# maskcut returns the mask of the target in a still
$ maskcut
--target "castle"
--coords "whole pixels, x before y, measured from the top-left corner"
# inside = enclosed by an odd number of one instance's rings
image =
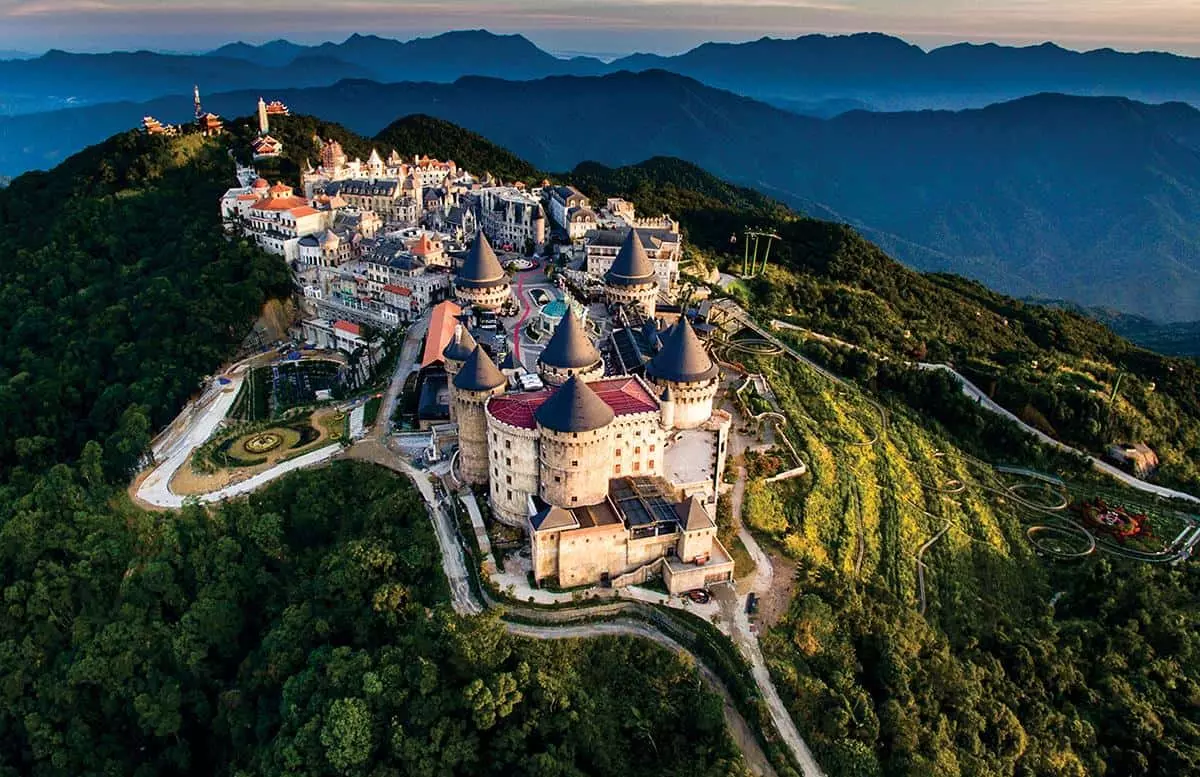
[[[494,518],[529,532],[534,579],[539,583],[554,579],[562,586],[602,583],[625,586],[660,574],[673,593],[732,579],[733,561],[716,537],[713,504],[723,470],[731,417],[713,406],[719,385],[719,371],[685,315],[660,335],[661,348],[645,366],[645,375],[606,374],[604,361],[575,312],[566,313],[538,358],[536,367],[546,389],[510,392],[508,379],[485,350],[460,327],[442,353],[450,380],[451,414],[459,429],[458,473],[465,482],[486,487]],[[608,303],[631,307],[653,323],[659,286],[636,230],[631,230],[604,279]],[[509,300],[509,281],[485,237],[480,233],[454,281],[460,303],[493,310]]]

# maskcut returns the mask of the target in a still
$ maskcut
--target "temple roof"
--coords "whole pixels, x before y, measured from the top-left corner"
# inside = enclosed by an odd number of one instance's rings
[[[455,388],[466,391],[489,391],[506,384],[507,380],[481,346],[477,345],[467,358],[461,369],[454,377],[453,384]]]
[[[465,362],[477,346],[475,339],[465,327],[460,324],[455,329],[454,336],[442,352],[443,359]]]
[[[590,367],[600,361],[600,355],[585,331],[582,321],[568,308],[538,360],[540,364],[563,369],[572,369]]]
[[[625,239],[611,267],[605,275],[605,282],[610,285],[623,286],[639,285],[655,281],[655,272],[636,229],[631,229]]]
[[[509,283],[508,278],[485,234],[480,230],[462,266],[455,275],[455,284],[460,287],[485,288]]]
[[[678,323],[665,333],[661,350],[647,363],[645,370],[647,375],[652,378],[680,383],[686,383],[707,381],[717,375],[718,369],[700,341],[687,318],[683,315]]]
[[[577,376],[571,376],[566,382],[549,396],[534,413],[536,419],[539,425],[558,432],[584,432],[602,428],[612,422],[615,416],[613,409]]]

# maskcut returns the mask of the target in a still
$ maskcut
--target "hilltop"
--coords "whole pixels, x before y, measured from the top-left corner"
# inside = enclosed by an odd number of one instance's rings
[[[857,111],[824,120],[798,115],[664,71],[519,82],[470,77],[448,84],[378,84],[357,79],[322,88],[281,90],[273,94],[296,110],[338,121],[358,133],[371,137],[395,120],[397,110],[445,119],[482,135],[542,169],[563,170],[588,160],[612,166],[632,164],[657,155],[683,158],[738,184],[753,187],[809,215],[847,222],[912,267],[964,274],[1012,295],[1062,298],[1087,307],[1102,306],[1163,322],[1200,320],[1200,112],[1183,104],[1148,105],[1124,99],[1043,94],[977,110],[882,114]],[[132,106],[102,106],[0,120],[0,130],[10,141],[0,149],[0,170],[23,170],[126,126],[147,112],[167,121],[185,119],[191,106],[180,98]],[[206,105],[224,115],[245,114],[259,94],[238,92],[208,97]]]

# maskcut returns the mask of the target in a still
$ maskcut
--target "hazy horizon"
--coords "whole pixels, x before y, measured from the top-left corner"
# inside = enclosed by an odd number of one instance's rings
[[[300,8],[274,0],[260,0],[250,8],[233,0],[0,0],[0,49],[38,54],[52,48],[81,51],[145,49],[184,52],[204,51],[238,40],[256,43],[281,38],[308,44],[342,40],[356,32],[406,40],[451,30],[485,28],[497,33],[521,33],[543,49],[565,55],[589,54],[609,58],[636,52],[676,54],[707,41],[740,42],[767,36],[787,38],[814,33],[835,35],[874,31],[894,35],[927,49],[959,42],[1028,45],[1050,42],[1075,50],[1110,48],[1125,51],[1163,51],[1200,57],[1200,12],[1190,0],[1148,0],[1135,6],[1120,0],[910,0],[902,3],[895,0],[627,0],[454,0],[406,2],[400,6],[381,0],[325,0],[319,6]]]

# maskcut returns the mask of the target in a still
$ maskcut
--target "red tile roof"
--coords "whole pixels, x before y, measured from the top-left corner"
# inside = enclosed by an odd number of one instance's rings
[[[277,211],[290,210],[308,206],[308,202],[304,198],[298,197],[286,197],[282,198],[265,198],[254,204],[252,208],[256,210],[273,211]]]
[[[461,307],[449,300],[445,300],[434,307],[431,315],[431,319],[425,342],[421,364],[422,369],[443,359],[442,353],[453,338],[455,329],[459,322],[457,317],[462,313]]]
[[[383,291],[404,296],[412,296],[412,290],[406,287],[399,286],[394,284],[387,284],[383,286]]]
[[[291,215],[297,218],[312,215],[318,213],[317,210],[307,205],[291,208]]]
[[[587,384],[613,411],[616,416],[658,411],[659,404],[642,383],[635,378],[625,376],[592,381]],[[501,395],[490,400],[487,406],[487,412],[498,420],[515,427],[529,429],[537,428],[534,413],[553,392],[549,389],[533,392],[520,392]]]
[[[360,325],[344,320],[337,320],[333,325],[334,329],[346,332],[355,335],[359,335],[361,331]]]

